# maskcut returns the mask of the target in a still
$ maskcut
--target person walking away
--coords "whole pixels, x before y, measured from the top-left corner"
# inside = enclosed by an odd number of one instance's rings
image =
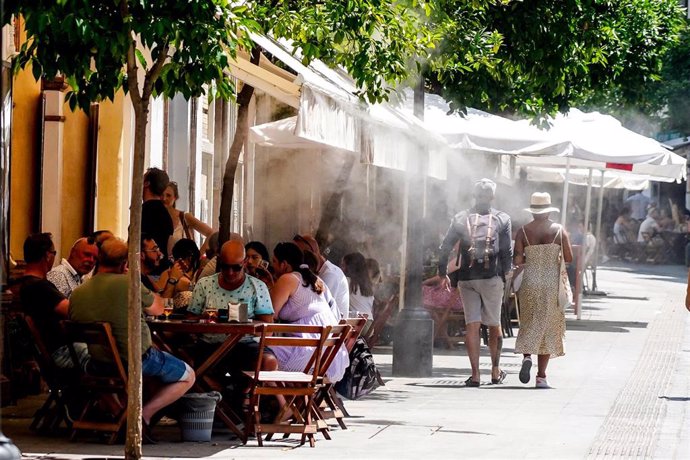
[[[568,234],[562,226],[550,220],[550,213],[560,211],[551,205],[550,194],[537,192],[531,195],[530,206],[526,210],[532,214],[533,221],[520,228],[516,235],[514,264],[524,270],[518,297],[520,308],[520,327],[515,347],[515,352],[524,354],[519,378],[522,383],[529,383],[532,363],[531,355],[538,354],[538,368],[535,388],[550,388],[547,378],[546,371],[550,358],[564,355],[565,316],[563,308],[559,305],[558,297],[560,278],[560,257],[567,263],[574,260]]]
[[[511,233],[511,220],[507,213],[492,208],[491,204],[495,196],[496,184],[487,178],[475,182],[473,194],[475,202],[473,207],[455,215],[441,245],[438,266],[438,280],[445,289],[450,289],[450,280],[446,273],[449,256],[455,244],[459,242],[461,264],[458,273],[458,285],[463,302],[467,329],[465,342],[473,374],[465,382],[468,387],[478,387],[480,383],[479,358],[480,350],[480,326],[484,323],[489,329],[489,345],[492,365],[491,380],[492,384],[501,384],[506,377],[506,373],[500,369],[500,356],[502,348],[501,311],[506,277],[510,277],[512,262]]]

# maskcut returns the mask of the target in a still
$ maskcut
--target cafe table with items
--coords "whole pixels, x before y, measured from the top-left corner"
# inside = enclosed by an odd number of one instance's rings
[[[154,341],[159,348],[184,359],[187,353],[177,347],[174,340],[170,340],[171,337],[189,336],[195,334],[222,334],[227,335],[225,339],[210,356],[200,363],[195,363],[194,370],[196,374],[195,390],[202,392],[221,390],[221,386],[214,376],[212,371],[242,338],[247,335],[257,335],[257,328],[263,323],[243,322],[217,322],[213,319],[187,320],[177,319],[159,320],[153,319],[147,321],[150,330]],[[238,426],[244,420],[233,411],[225,401],[220,401],[216,408],[216,414],[223,423],[244,442],[247,434]]]

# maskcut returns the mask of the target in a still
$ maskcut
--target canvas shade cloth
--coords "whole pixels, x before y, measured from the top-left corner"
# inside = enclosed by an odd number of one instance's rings
[[[292,134],[298,138],[313,142],[321,147],[328,146],[336,149],[358,153],[363,163],[403,170],[419,171],[420,160],[426,165],[427,174],[438,179],[446,179],[446,144],[443,138],[428,130],[418,119],[398,108],[386,103],[368,104],[355,95],[358,90],[353,80],[341,69],[332,69],[317,59],[307,66],[301,63],[301,53],[284,40],[275,40],[265,36],[251,35],[255,42],[299,75],[295,83],[300,85],[299,107]],[[263,127],[264,134],[263,145],[278,145],[276,141],[268,140],[265,136],[269,127]],[[282,128],[284,133],[290,130],[283,125],[273,128]],[[302,142],[292,139],[295,144]]]

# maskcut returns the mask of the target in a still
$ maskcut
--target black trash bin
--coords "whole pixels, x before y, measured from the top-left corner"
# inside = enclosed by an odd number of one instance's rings
[[[211,439],[215,409],[217,404],[222,398],[221,393],[213,391],[206,393],[189,393],[184,395],[180,400],[180,410],[179,423],[182,441],[210,441]]]

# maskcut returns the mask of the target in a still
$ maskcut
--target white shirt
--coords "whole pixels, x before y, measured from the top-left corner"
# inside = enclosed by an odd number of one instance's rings
[[[73,290],[82,283],[82,278],[70,264],[67,260],[63,258],[60,264],[48,272],[46,276],[49,281],[56,286],[56,287],[65,297],[69,298]]]
[[[318,274],[319,276],[329,288],[337,304],[338,310],[340,313],[340,318],[347,318],[350,304],[349,293],[349,286],[346,277],[341,269],[330,261],[326,260]]]
[[[645,242],[645,237],[644,239],[643,233],[647,234],[651,237],[655,230],[659,231],[659,227],[657,223],[651,216],[647,216],[640,226],[638,236],[638,242]]]

